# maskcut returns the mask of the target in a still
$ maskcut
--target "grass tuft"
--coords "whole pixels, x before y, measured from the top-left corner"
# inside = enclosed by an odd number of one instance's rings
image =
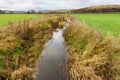
[[[59,28],[63,27],[66,20],[65,19],[63,16],[49,16],[42,18],[42,19],[38,17],[39,18],[34,19],[30,19],[16,23],[16,24],[11,23],[6,27],[0,29],[0,79],[20,80],[21,79],[26,80],[30,80],[35,78],[36,68],[36,61],[38,58],[44,47],[44,45],[52,36],[52,32],[57,29],[55,28]]]
[[[81,23],[76,19],[74,18],[75,19],[71,19],[71,22],[64,32],[64,33],[66,44],[68,47],[68,51],[70,56],[68,60],[68,68],[67,72],[70,80],[105,80],[115,80],[118,75],[120,75],[120,56],[116,56],[119,58],[112,57],[115,55],[116,55],[120,54],[120,45],[119,41],[112,36],[111,35],[103,36],[102,32],[100,31],[96,31]]]

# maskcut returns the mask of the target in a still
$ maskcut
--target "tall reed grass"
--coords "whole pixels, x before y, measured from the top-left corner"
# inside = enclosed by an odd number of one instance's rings
[[[104,36],[103,35],[101,31],[96,31],[91,29],[87,26],[86,25],[81,23],[75,18],[71,18],[71,22],[64,32],[65,41],[67,46],[68,46],[69,59],[68,60],[67,73],[70,80],[116,80],[116,78],[119,74],[120,76],[120,40],[117,39],[110,35]]]
[[[8,23],[10,24],[6,27],[0,29],[0,80],[31,80],[35,79],[37,72],[36,65],[36,61],[43,49],[45,43],[51,38],[52,34],[53,31],[57,28],[63,27],[63,26],[65,23],[65,17],[61,16],[47,16],[42,18],[39,18],[39,17],[35,19],[26,20],[21,22],[19,22],[16,24]]]

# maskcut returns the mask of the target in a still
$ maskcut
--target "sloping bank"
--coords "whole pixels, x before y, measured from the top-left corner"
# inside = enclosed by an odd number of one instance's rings
[[[43,49],[44,45],[52,36],[52,32],[58,28],[62,28],[66,22],[65,17],[61,16],[46,16],[41,19],[38,17],[37,19],[31,20],[26,20],[22,22],[20,22],[16,24],[9,24],[8,27],[7,27],[0,29],[0,80],[31,80],[35,79],[36,73],[36,60],[39,56]]]
[[[96,31],[91,29],[84,24],[80,23],[77,19],[73,18],[71,18],[71,22],[64,32],[64,38],[65,36],[66,45],[69,47],[67,48],[69,55],[68,66],[67,73],[69,77],[70,80],[116,80],[116,77],[119,76],[120,72],[120,40],[116,39],[112,36],[111,35],[105,36],[102,35],[101,31]]]

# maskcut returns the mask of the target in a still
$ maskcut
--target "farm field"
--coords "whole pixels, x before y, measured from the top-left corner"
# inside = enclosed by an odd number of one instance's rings
[[[8,22],[17,22],[25,19],[34,18],[37,16],[33,14],[0,14],[0,26],[4,26],[8,24]]]
[[[120,48],[120,42],[118,38],[117,39],[109,35],[105,33],[108,33],[115,35],[116,37],[118,36],[120,32],[119,23],[120,19],[117,17],[120,17],[119,14],[73,14],[70,16],[60,15],[43,15],[23,14],[25,15],[19,14],[9,14],[3,15],[2,13],[1,17],[2,17],[1,23],[2,23],[3,19],[5,23],[0,25],[6,26],[6,27],[1,27],[0,32],[0,80],[3,79],[17,80],[18,79],[24,79],[24,78],[28,80],[37,78],[40,79],[39,75],[36,75],[36,66],[35,64],[37,59],[40,58],[41,61],[41,58],[43,49],[47,50],[47,48],[43,46],[48,42],[52,40],[58,40],[58,38],[62,40],[63,39],[59,37],[60,33],[58,34],[59,31],[56,32],[57,34],[57,38],[54,38],[54,34],[58,27],[61,31],[62,29],[65,24],[66,28],[61,35],[64,39],[65,44],[67,48],[67,53],[68,52],[70,56],[68,60],[67,67],[68,69],[64,72],[69,76],[64,76],[67,77],[71,80],[76,80],[81,78],[81,77],[85,80],[91,79],[92,80],[119,80],[120,66],[120,54],[119,56]],[[95,30],[100,28],[104,32],[102,35],[101,32]],[[8,22],[14,22],[15,24],[9,24],[7,27],[7,21]],[[53,52],[58,52],[58,50],[54,48],[56,46],[52,46],[55,51]],[[50,63],[51,64],[52,64],[52,68],[56,68],[53,63]],[[58,60],[57,55],[56,56],[54,61]],[[47,69],[51,69],[50,66],[45,68]],[[24,20],[29,18],[33,18],[29,20]],[[71,17],[74,16],[78,18],[78,19]],[[61,44],[59,39],[58,44]],[[38,74],[43,73],[38,71]],[[91,26],[89,27],[85,26],[87,25]],[[30,75],[34,75],[36,77],[34,77]],[[49,62],[48,63],[44,63],[49,65],[49,64]],[[5,21],[3,16],[5,16]],[[15,22],[18,22],[16,26],[16,24]],[[103,34],[107,35],[105,37]],[[57,80],[55,79],[50,79],[53,80]],[[38,70],[42,70],[41,68]],[[51,61],[51,56],[50,59]],[[56,70],[55,73],[56,75]],[[53,45],[53,41],[52,44]]]
[[[96,0],[98,1],[92,0],[54,0],[50,1],[46,0],[26,0],[28,1],[20,0],[0,0],[0,58],[0,80],[120,80],[120,0]]]
[[[73,14],[71,15],[77,17],[80,21],[88,25],[93,28],[98,29],[96,30],[101,29],[102,30],[104,34],[109,33],[115,35],[117,37],[120,33],[120,22],[119,24],[120,20],[120,14]]]

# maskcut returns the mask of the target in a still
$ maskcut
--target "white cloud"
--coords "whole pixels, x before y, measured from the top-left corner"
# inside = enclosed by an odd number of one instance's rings
[[[28,10],[32,9],[39,10],[48,9],[52,10],[57,9],[69,9],[78,8],[97,5],[113,4],[119,4],[120,6],[120,0],[0,0],[0,9],[13,10]]]
[[[0,9],[13,10],[24,10],[35,9],[39,6],[37,5],[36,5],[38,1],[36,0],[0,0]]]
[[[101,5],[105,5],[116,4],[120,5],[120,0],[89,0],[85,1],[87,0],[81,0],[83,1],[81,7],[92,6]],[[84,3],[85,3],[85,4],[84,5]]]

